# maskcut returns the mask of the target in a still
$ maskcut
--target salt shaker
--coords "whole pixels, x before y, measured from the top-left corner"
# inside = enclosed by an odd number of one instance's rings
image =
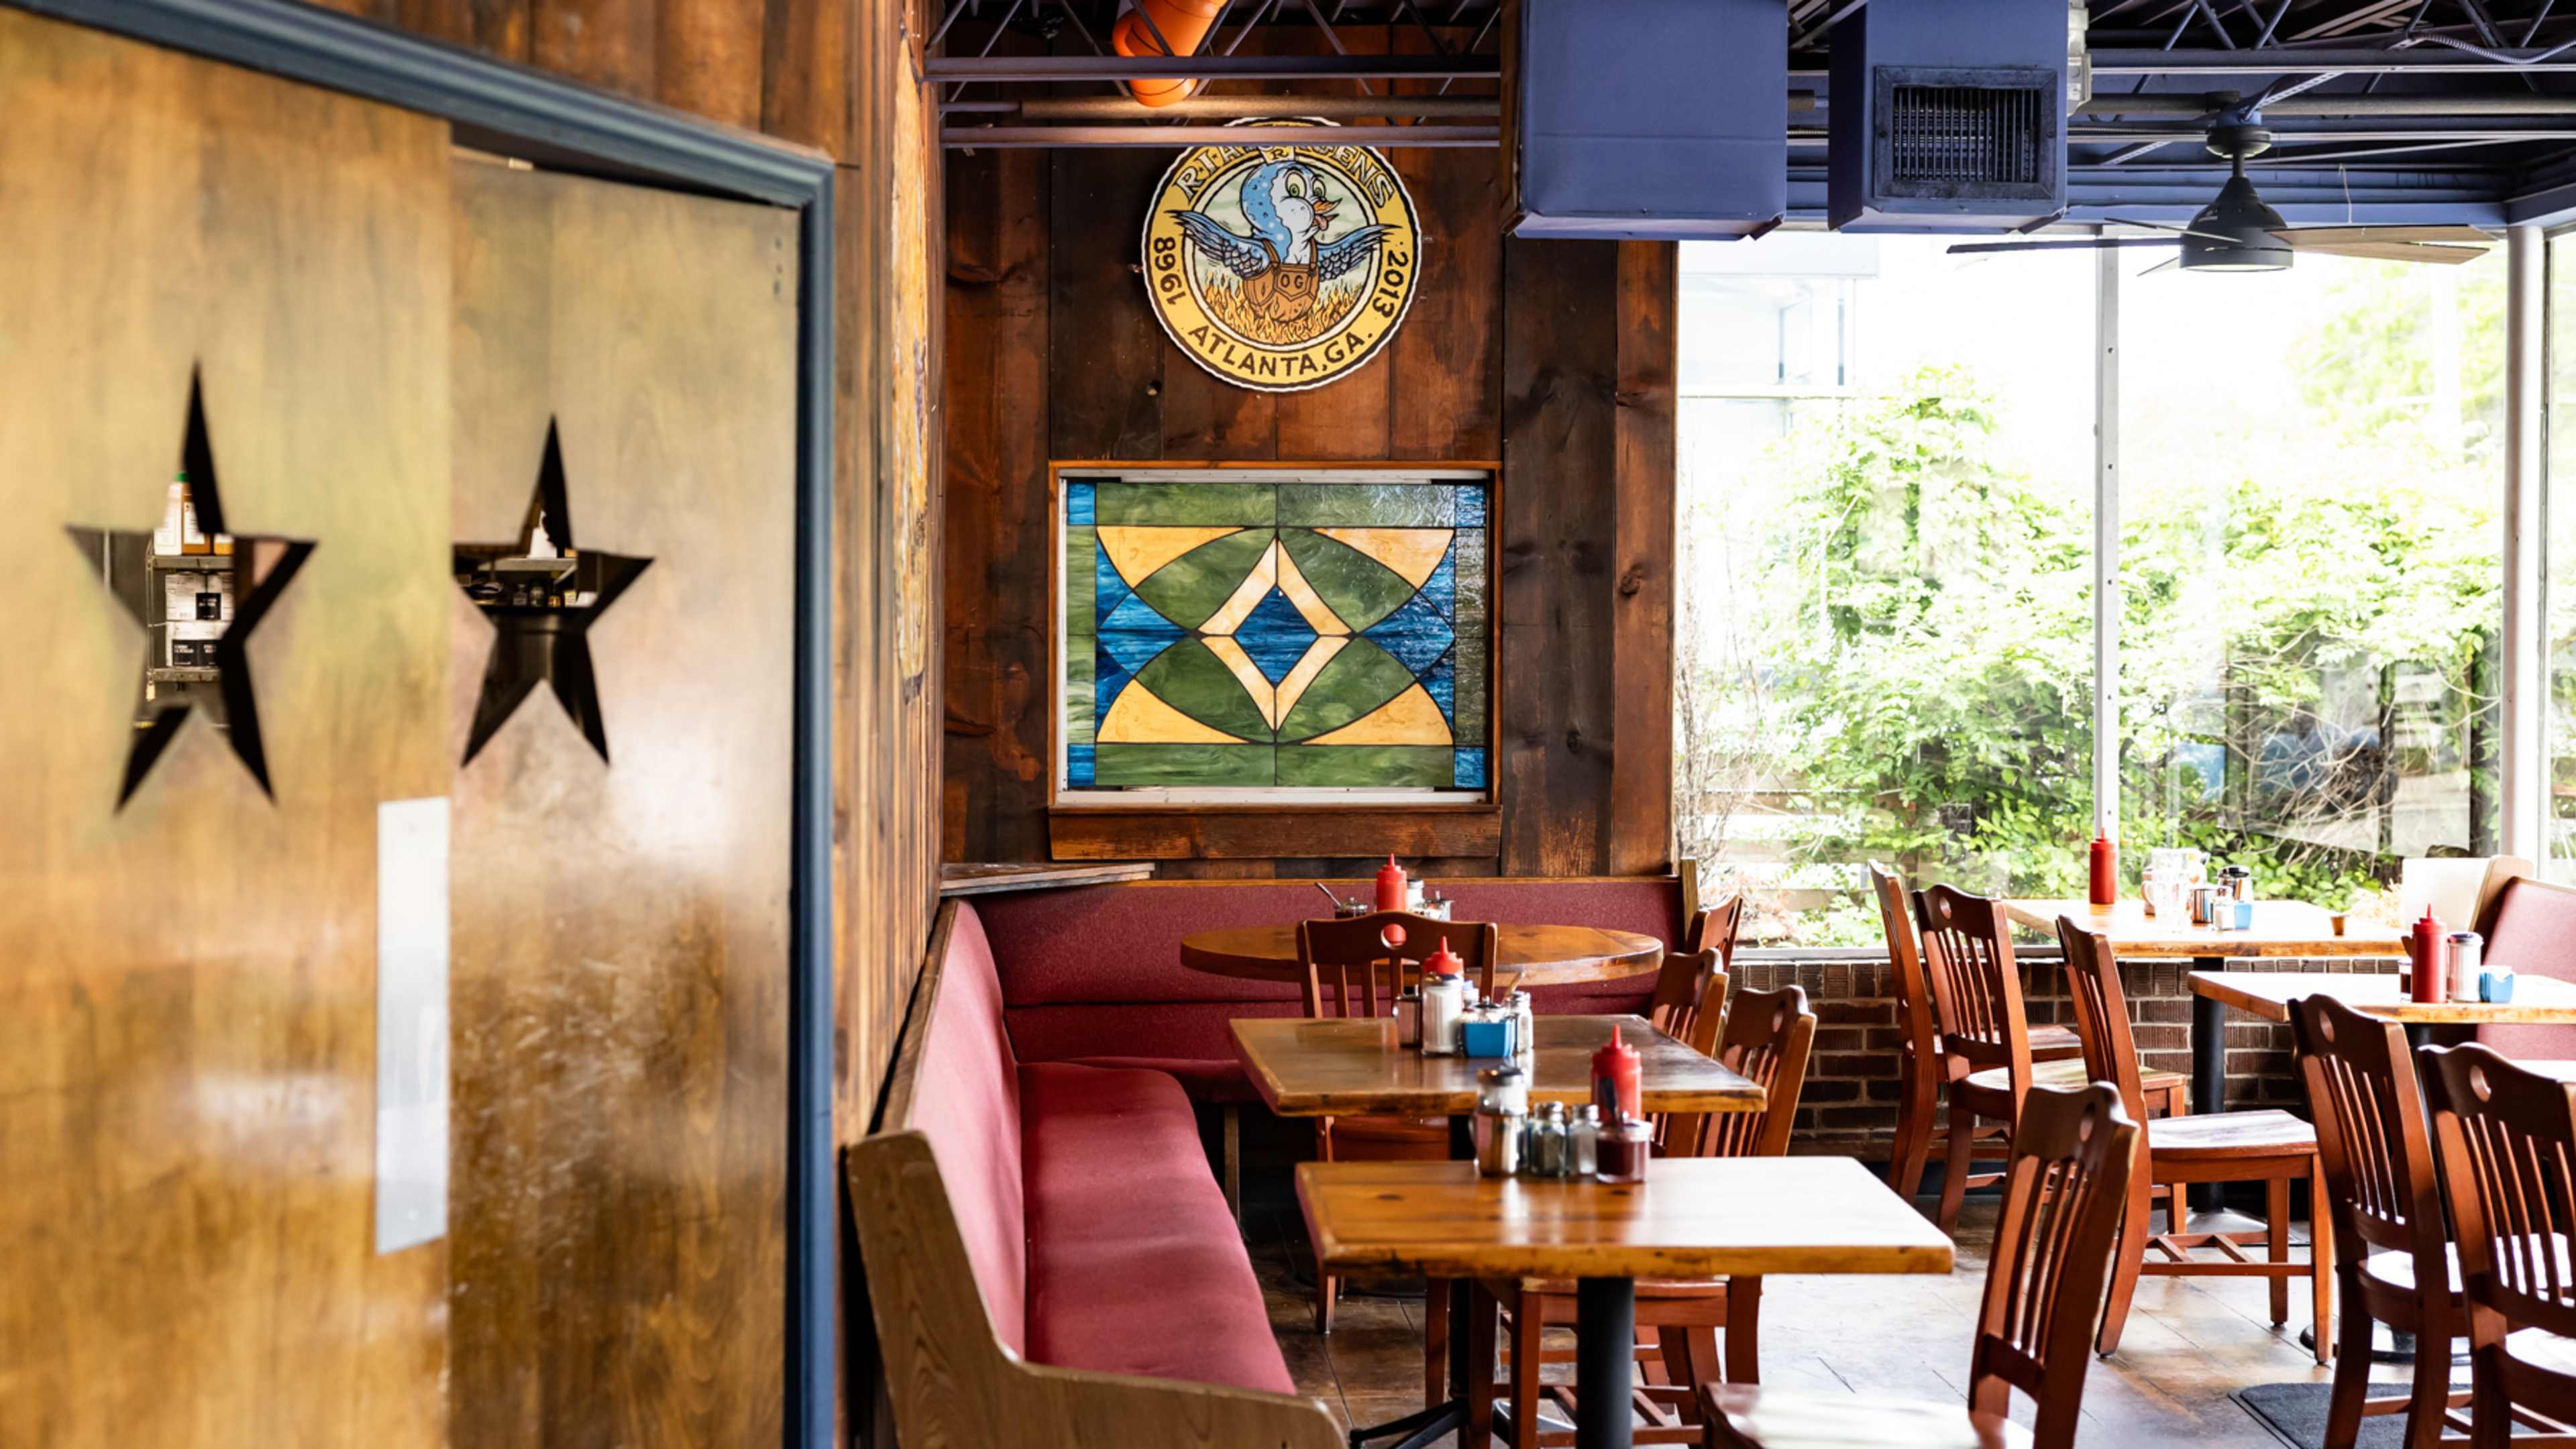
[[[1549,1103],[1529,1119],[1522,1167],[1524,1172],[1536,1177],[1561,1177],[1568,1174],[1568,1130],[1563,1104]]]
[[[1528,991],[1516,988],[1509,993],[1507,999],[1517,1019],[1517,1034],[1516,1038],[1518,1054],[1526,1057],[1535,1053],[1535,1018],[1533,1001]]]
[[[1394,1002],[1393,1014],[1396,1020],[1397,1042],[1400,1047],[1419,1048],[1421,1041],[1421,1014],[1423,1002],[1420,990],[1416,986],[1407,985]]]
[[[1598,1169],[1598,1151],[1603,1129],[1598,1106],[1586,1104],[1575,1109],[1568,1127],[1567,1142],[1568,1171],[1572,1176],[1585,1177],[1594,1175]]]
[[[1480,1175],[1507,1176],[1518,1170],[1518,1158],[1527,1115],[1527,1078],[1517,1067],[1505,1066],[1478,1073],[1478,1102],[1473,1124],[1476,1154]]]

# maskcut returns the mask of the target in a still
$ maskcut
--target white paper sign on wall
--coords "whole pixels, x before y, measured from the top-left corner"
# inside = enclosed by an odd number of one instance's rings
[[[380,802],[378,824],[377,1043],[375,1251],[389,1253],[442,1238],[446,1232],[449,1155],[449,801],[443,797]]]

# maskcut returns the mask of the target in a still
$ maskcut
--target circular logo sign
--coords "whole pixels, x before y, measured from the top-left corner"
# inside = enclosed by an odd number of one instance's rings
[[[1333,381],[1368,363],[1401,324],[1417,286],[1420,239],[1412,201],[1395,172],[1374,148],[1330,144],[1319,126],[1299,125],[1297,141],[1273,145],[1214,145],[1183,152],[1158,185],[1142,236],[1145,271],[1153,311],[1171,339],[1204,369],[1237,386],[1269,392],[1305,391]]]

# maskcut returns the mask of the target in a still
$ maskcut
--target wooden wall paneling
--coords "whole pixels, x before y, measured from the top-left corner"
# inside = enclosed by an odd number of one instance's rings
[[[1440,805],[1373,810],[1356,807],[1286,811],[1266,807],[1201,805],[1157,809],[1145,806],[1063,811],[1054,816],[1053,855],[1055,859],[1162,860],[1167,878],[1267,876],[1277,857],[1317,857],[1346,852],[1357,844],[1407,857],[1454,856],[1490,857],[1498,851],[1500,818],[1494,808],[1477,805]]]
[[[453,1398],[457,1444],[777,1444],[783,1398],[785,1113],[795,457],[797,218],[780,210],[462,161],[457,164],[455,537],[508,538],[522,515],[550,416],[559,428],[576,546],[653,560],[589,633],[612,766],[539,690],[455,778]],[[451,748],[460,756],[492,631],[452,589]]]
[[[649,99],[657,97],[657,66],[660,56],[658,13],[662,0],[532,0],[530,61],[537,67],[630,96]]]
[[[15,708],[0,712],[11,829],[0,833],[0,1013],[11,1039],[0,1061],[0,1443],[81,1449],[92,1445],[446,1444],[446,1243],[374,1254],[376,804],[445,793],[449,760],[440,704],[447,650],[447,138],[440,122],[14,11],[0,11],[0,234],[10,238],[0,281],[0,502],[19,547],[0,584]],[[319,544],[249,643],[273,799],[202,716],[190,719],[120,811],[145,636],[66,537],[66,526],[151,530],[178,459],[192,370],[197,368],[228,524]]]
[[[1613,873],[1660,873],[1672,867],[1674,673],[1672,627],[1675,604],[1677,424],[1676,365],[1677,247],[1672,243],[1631,242],[1618,245],[1617,348],[1613,643],[1614,755],[1603,869]]]
[[[1500,645],[1497,662],[1498,764],[1503,809],[1502,870],[1513,875],[1601,874],[1608,857],[1617,691],[1631,686],[1618,677],[1612,583],[1616,545],[1615,470],[1619,258],[1617,242],[1511,241],[1504,248],[1504,464],[1500,490]]]
[[[1503,268],[1501,222],[1503,187],[1500,151],[1416,148],[1388,152],[1411,191],[1424,235],[1421,283],[1403,328],[1387,345],[1385,361],[1393,388],[1389,455],[1414,459],[1496,458],[1504,452],[1501,423]],[[1432,45],[1416,25],[1397,26],[1394,45],[1399,54],[1428,53]],[[1442,34],[1454,53],[1474,38],[1470,30],[1448,29]],[[1437,83],[1408,81],[1406,88],[1437,91]],[[1452,94],[1491,87],[1473,81]]]
[[[1199,371],[1173,350],[1146,305],[1138,241],[1155,183],[1173,159],[1170,153],[1139,148],[1054,152],[1046,235],[1048,276],[1047,373],[1043,404],[1048,452],[1057,459],[1140,459],[1167,456],[1165,410],[1181,370]],[[1023,542],[1021,558],[1038,593],[1045,591],[1043,532]]]
[[[501,59],[526,64],[530,55],[533,0],[396,0],[389,22],[404,30],[484,52]]]
[[[1390,343],[1364,366],[1319,388],[1274,395],[1275,457],[1296,460],[1371,460],[1392,457],[1390,423],[1394,375]],[[1352,54],[1386,54],[1390,47],[1388,26],[1343,25],[1335,28],[1343,49]],[[1326,86],[1359,95],[1363,83],[1354,81],[1344,86]],[[1397,153],[1383,152],[1393,165]],[[1408,255],[1419,247],[1406,247]]]
[[[653,15],[656,41],[654,73],[656,94],[661,103],[744,129],[759,129],[764,119],[762,80],[767,53],[766,0],[658,0],[647,8]],[[827,56],[796,61],[808,73],[820,71]]]
[[[1051,160],[1044,150],[999,150],[953,159],[947,216],[945,545],[946,737],[943,859],[1045,859],[1045,812],[1050,784],[1051,606],[1046,555],[1052,520],[1047,448],[1050,312],[1049,231]]]

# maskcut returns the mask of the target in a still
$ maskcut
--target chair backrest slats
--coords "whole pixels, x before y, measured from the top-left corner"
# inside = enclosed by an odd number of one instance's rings
[[[2422,1092],[2403,1027],[2356,1011],[2322,993],[2291,1004],[2300,1067],[2318,1134],[2321,1164],[2329,1189],[2338,1259],[2356,1266],[2374,1249],[2415,1253],[2418,1271],[2446,1276],[2444,1223]]]
[[[1658,1029],[1706,1054],[1714,1041],[1722,1015],[1726,977],[1720,950],[1710,948],[1691,953],[1666,952],[1647,1016]]]
[[[1354,918],[1301,921],[1297,930],[1305,1013],[1311,1016],[1386,1016],[1404,987],[1419,984],[1422,963],[1445,941],[1483,997],[1492,997],[1499,954],[1497,927],[1490,923],[1444,921],[1402,912],[1380,912]]]
[[[1868,868],[1888,947],[1893,984],[1905,1046],[1912,1052],[1918,1070],[1927,1070],[1939,1052],[1939,1031],[1929,983],[1905,889],[1896,876],[1874,862]]]
[[[2034,1089],[2027,1094],[2006,1167],[2006,1187],[1970,1365],[1970,1407],[1999,1415],[2008,1408],[2008,1388],[2019,1387],[2036,1402],[2033,1436],[2038,1449],[2065,1449],[2073,1443],[2094,1329],[2130,1176],[2137,1167],[2139,1129],[2108,1084],[2098,1082],[2077,1090]]]
[[[1760,1113],[1712,1112],[1701,1119],[1693,1155],[1714,1157],[1782,1155],[1786,1150],[1803,1086],[1817,1022],[1802,988],[1793,984],[1773,991],[1740,991],[1727,1006],[1723,1031],[1714,1054],[1719,1061],[1765,1089],[1766,1105]]]
[[[2088,1079],[2116,1086],[2125,1111],[2134,1119],[2144,1121],[2143,1082],[2129,1014],[2111,943],[2107,936],[2082,928],[2073,918],[2061,916],[2056,928],[2065,959],[2064,972]]]
[[[2576,1085],[2520,1067],[2491,1048],[2469,1045],[2421,1049],[2418,1059],[2442,1168],[2442,1192],[2454,1226],[2473,1343],[2484,1345],[2508,1329],[2537,1328],[2562,1336],[2576,1334],[2576,1282],[2572,1282],[2569,1234],[2576,1229]]]
[[[2027,1091],[2031,1076],[2029,1042],[2021,990],[2005,917],[1996,902],[1937,884],[1914,897],[1926,967],[1945,1052],[1955,1055],[1973,1070],[2008,1066],[2015,1096]]]

